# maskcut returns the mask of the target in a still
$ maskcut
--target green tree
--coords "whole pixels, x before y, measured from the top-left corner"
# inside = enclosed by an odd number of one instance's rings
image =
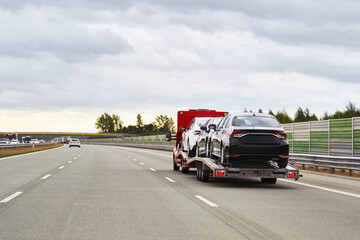
[[[136,124],[137,128],[141,129],[143,127],[143,123],[142,116],[139,114],[138,113],[137,118]]]
[[[268,114],[275,116],[275,115],[272,110],[269,110]]]
[[[175,132],[175,123],[173,119],[165,115],[160,115],[156,117],[155,122],[152,123],[156,128],[157,131],[162,133],[171,132]]]
[[[283,124],[288,123],[294,122],[293,121],[289,115],[287,113],[285,109],[284,109],[280,111],[277,111],[276,115],[275,113],[275,117],[279,120],[278,121]]]
[[[262,109],[260,109],[259,108],[258,113],[263,113]]]
[[[113,122],[114,126],[115,133],[116,132],[118,133],[121,132],[124,123],[123,122],[120,118],[120,116],[113,114],[112,117]]]
[[[306,118],[303,110],[300,106],[297,110],[296,114],[295,112],[294,122],[302,122],[306,121]]]
[[[98,117],[96,122],[95,125],[96,128],[99,129],[100,132],[104,132],[108,133],[116,131],[115,130],[114,123],[112,118],[113,117],[108,114],[109,113],[105,113]]]
[[[123,122],[121,121],[119,116],[114,114],[111,115],[107,113],[105,113],[98,117],[95,123],[95,126],[97,130],[98,128],[100,132],[111,133],[120,132],[122,128],[123,124]]]

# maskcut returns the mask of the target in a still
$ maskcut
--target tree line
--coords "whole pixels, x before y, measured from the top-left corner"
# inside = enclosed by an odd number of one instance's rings
[[[101,132],[106,133],[122,133],[133,134],[150,135],[163,134],[169,132],[175,132],[175,122],[172,118],[165,115],[160,115],[155,118],[155,121],[153,121],[148,124],[144,124],[142,118],[141,114],[137,114],[136,125],[132,125],[124,126],[124,122],[120,118],[120,116],[112,114],[105,113],[98,117],[95,123],[95,127]]]
[[[96,119],[95,127],[101,132],[108,133],[124,133],[133,134],[150,135],[163,134],[169,132],[176,132],[175,122],[172,118],[165,115],[160,115],[155,118],[155,121],[153,121],[148,124],[144,124],[142,118],[141,114],[137,114],[136,125],[132,125],[124,126],[123,122],[118,115],[105,113]],[[279,110],[275,113],[271,110],[268,111],[268,113],[274,116],[283,124],[297,122],[302,122],[322,120],[357,117],[360,117],[360,109],[357,108],[353,102],[349,102],[344,111],[337,110],[334,114],[330,114],[326,111],[321,117],[317,117],[315,113],[311,113],[308,108],[302,109],[304,108],[299,107],[296,112],[294,118],[291,118],[285,109]],[[254,111],[245,109],[244,108],[244,112],[252,112]],[[259,113],[263,113],[262,108],[257,111]]]
[[[346,107],[344,111],[337,110],[335,113],[331,114],[327,113],[329,112],[325,112],[321,117],[317,117],[315,113],[311,113],[309,109],[308,108],[302,109],[304,108],[299,107],[296,112],[294,118],[291,118],[285,109],[280,110],[275,113],[271,110],[270,109],[268,113],[274,116],[278,119],[280,123],[285,124],[285,123],[302,122],[335,119],[346,118],[359,117],[360,115],[360,109],[356,107],[354,103],[350,102],[349,102]],[[260,108],[257,112],[261,113],[263,112]],[[244,111],[247,112],[246,108]],[[252,112],[251,110],[248,112]]]

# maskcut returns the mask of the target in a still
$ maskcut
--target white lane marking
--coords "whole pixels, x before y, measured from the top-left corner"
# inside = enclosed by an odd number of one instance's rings
[[[176,181],[168,177],[164,177],[164,178],[173,183],[176,182]]]
[[[78,158],[76,157],[73,159],[76,160]]]
[[[212,207],[217,207],[219,206],[214,203],[199,195],[194,195],[195,197],[204,202]]]
[[[73,163],[71,162],[73,161],[68,161],[69,164]]]
[[[64,167],[65,166],[61,166],[57,169],[63,169]]]
[[[11,156],[2,158],[0,158],[0,161],[8,159],[20,157],[30,155],[41,153],[51,151],[57,150],[65,147],[64,145],[63,147],[59,147],[51,149],[39,151],[30,153],[20,154],[15,156]]]
[[[52,174],[48,174],[44,176],[40,179],[44,180],[50,177],[51,175]]]
[[[150,170],[155,172],[156,170],[153,168],[149,168]]]
[[[282,181],[291,183],[300,185],[305,186],[322,190],[332,192],[349,196],[360,198],[360,195],[347,192],[336,190],[328,188],[318,186],[304,183],[296,182],[291,181],[283,179],[278,179]]]
[[[13,194],[6,198],[1,201],[0,202],[2,203],[6,203],[18,196],[24,192],[17,192]]]
[[[138,160],[134,159],[132,160],[136,162]]]
[[[140,162],[140,165],[146,165],[144,163]]]

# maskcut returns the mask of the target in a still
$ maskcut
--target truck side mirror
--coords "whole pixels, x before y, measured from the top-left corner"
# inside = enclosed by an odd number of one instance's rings
[[[186,129],[186,127],[180,127],[180,130],[185,131]]]
[[[205,131],[207,131],[207,127],[205,126],[200,126],[200,130]]]
[[[209,129],[214,130],[216,130],[216,125],[215,124],[211,124],[207,127],[209,127]]]
[[[169,133],[166,133],[166,141],[171,141],[171,132],[167,132]]]

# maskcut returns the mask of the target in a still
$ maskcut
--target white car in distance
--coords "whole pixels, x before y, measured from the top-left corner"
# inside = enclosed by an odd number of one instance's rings
[[[32,144],[39,144],[39,140],[37,139],[33,139],[29,142]]]
[[[13,144],[19,144],[19,141],[17,140],[11,140],[10,142],[11,146]]]
[[[80,144],[81,144],[79,140],[80,139],[71,139],[69,142],[69,147],[71,147],[75,146],[80,148]]]

